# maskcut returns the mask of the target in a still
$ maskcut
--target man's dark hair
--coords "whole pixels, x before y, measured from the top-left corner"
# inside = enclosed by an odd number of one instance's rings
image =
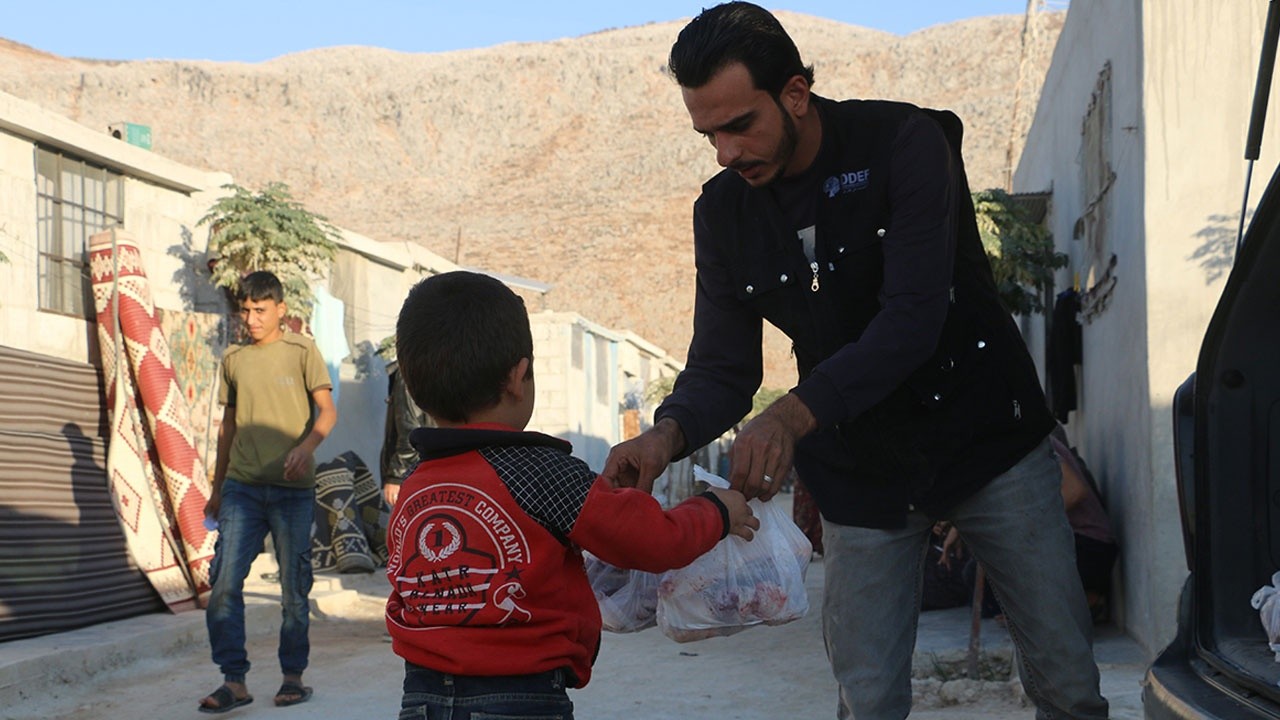
[[[804,65],[793,41],[775,17],[765,9],[747,2],[728,2],[704,10],[682,29],[672,47],[668,61],[668,70],[682,88],[701,88],[721,69],[738,61],[747,68],[757,89],[762,90],[777,98],[788,81],[797,74],[803,76],[812,87],[814,80],[813,67]]]
[[[239,283],[236,294],[237,303],[246,300],[257,301],[272,300],[278,303],[283,302],[284,298],[283,286],[277,276],[268,271],[256,271],[245,276]]]
[[[477,272],[455,271],[423,279],[411,289],[401,309],[396,326],[396,353],[401,375],[416,405],[438,420],[465,422],[476,412],[499,404],[506,377],[522,358],[529,358],[531,377],[533,350],[530,326],[523,300],[499,280]]]

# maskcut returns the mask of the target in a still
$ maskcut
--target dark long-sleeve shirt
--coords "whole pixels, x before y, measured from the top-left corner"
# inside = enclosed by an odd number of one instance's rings
[[[893,103],[851,101],[839,104],[815,98],[823,125],[823,141],[806,188],[753,189],[729,170],[707,182],[694,212],[695,257],[698,274],[693,336],[686,368],[655,416],[677,421],[691,450],[706,444],[743,417],[762,378],[761,323],[769,320],[792,340],[800,373],[794,394],[812,411],[820,429],[800,442],[796,463],[826,516],[853,524],[892,524],[914,500],[951,502],[1008,468],[1044,437],[1050,425],[1030,358],[1007,312],[1001,308],[977,231],[958,149],[960,128],[955,116]],[[798,236],[796,203],[812,202],[815,240],[811,251]],[[902,488],[888,488],[896,473]]]

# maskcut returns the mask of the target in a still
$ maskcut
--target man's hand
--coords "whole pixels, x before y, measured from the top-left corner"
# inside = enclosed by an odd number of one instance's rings
[[[730,474],[728,479],[733,489],[741,491],[749,499],[759,497],[766,500],[775,495],[782,482],[791,471],[795,446],[798,440],[816,427],[816,421],[810,411],[798,397],[788,393],[746,424],[737,434],[730,452]]]
[[[215,489],[211,493],[204,509],[204,517],[217,520],[220,509],[221,496],[219,491]]]
[[[709,492],[713,493],[725,506],[728,510],[729,518],[729,534],[741,537],[749,541],[753,539],[755,530],[759,530],[760,524],[759,519],[755,517],[743,494],[737,491],[710,487]]]
[[[284,465],[284,480],[293,481],[302,477],[309,471],[313,463],[313,452],[303,444],[292,449],[286,457]]]
[[[338,415],[330,387],[325,386],[311,391],[312,400],[317,412],[316,418],[308,435],[287,454],[284,465],[284,480],[295,481],[307,475],[314,465],[314,453],[336,425]]]
[[[951,570],[951,561],[953,557],[958,559],[964,554],[964,546],[957,529],[953,526],[948,526],[945,537],[941,545],[941,556],[939,559],[938,564],[948,570]]]
[[[388,506],[394,507],[400,493],[401,485],[397,484],[388,483],[384,484],[383,491],[384,498]]]
[[[662,419],[653,427],[636,437],[614,446],[608,456],[601,475],[615,487],[634,487],[650,493],[655,479],[665,471],[674,456],[684,449],[684,436],[677,423],[669,419]]]

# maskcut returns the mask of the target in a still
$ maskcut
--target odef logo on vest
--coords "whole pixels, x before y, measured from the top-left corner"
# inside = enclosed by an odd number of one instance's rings
[[[521,567],[529,562],[529,543],[512,517],[497,501],[475,488],[459,484],[445,483],[428,487],[403,500],[390,529],[397,551],[388,561],[396,591],[389,605],[391,619],[413,628],[428,625],[497,625],[531,620],[531,614],[518,602],[526,596],[520,579]]]
[[[829,199],[837,195],[851,193],[866,188],[869,183],[870,168],[856,171],[845,172],[828,177],[823,184],[823,190]]]

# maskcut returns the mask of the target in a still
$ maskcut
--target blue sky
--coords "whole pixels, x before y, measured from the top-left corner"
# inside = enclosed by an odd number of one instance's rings
[[[200,59],[256,62],[292,52],[336,45],[368,45],[408,52],[437,52],[523,41],[541,41],[577,36],[601,30],[691,17],[712,0],[597,0],[593,2],[561,0],[371,0],[360,2],[324,0],[305,2],[278,0],[217,0],[213,2],[186,2],[182,0],[58,1],[0,0],[0,36],[60,55],[104,59]],[[1024,12],[1027,0],[780,0],[760,3],[766,7],[804,13],[901,34],[966,17]],[[1065,8],[1067,0],[1052,0],[1050,7]]]

